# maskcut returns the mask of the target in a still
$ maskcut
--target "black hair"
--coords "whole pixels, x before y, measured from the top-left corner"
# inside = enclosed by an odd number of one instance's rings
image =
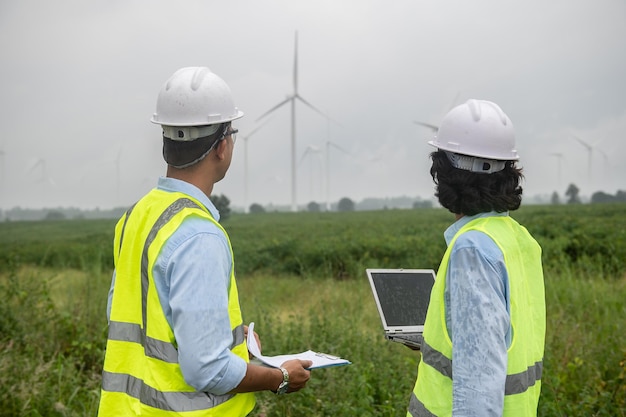
[[[507,161],[503,170],[489,174],[472,172],[453,167],[445,152],[440,150],[431,153],[432,164],[430,173],[436,186],[436,191],[435,195],[438,199],[440,204],[454,214],[474,215],[480,213],[493,211],[498,212],[512,211],[518,209],[521,203],[523,190],[520,184],[523,177],[522,168],[516,168],[516,161]]]
[[[163,156],[166,162],[170,165],[177,168],[185,168],[194,164],[204,158],[213,147],[216,146],[217,142],[224,138],[224,134],[230,125],[230,122],[221,124],[218,128],[215,133],[208,136],[189,141],[178,141],[163,137]]]

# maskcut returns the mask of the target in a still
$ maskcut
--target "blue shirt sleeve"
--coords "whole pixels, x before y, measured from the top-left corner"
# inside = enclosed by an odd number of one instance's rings
[[[183,375],[187,383],[197,389],[219,395],[227,393],[236,387],[245,376],[247,365],[245,361],[231,352],[230,348],[233,342],[232,333],[228,311],[228,296],[230,283],[231,257],[227,241],[221,230],[201,219],[187,219],[179,229],[171,236],[160,255],[154,270],[154,278],[165,315],[173,330],[178,345],[179,361]]]
[[[450,255],[445,296],[447,326],[453,345],[453,416],[501,416],[503,411],[504,391],[507,368],[507,351],[511,338],[508,289],[508,278],[502,253],[495,243],[485,234],[477,231],[470,231],[459,236]]]

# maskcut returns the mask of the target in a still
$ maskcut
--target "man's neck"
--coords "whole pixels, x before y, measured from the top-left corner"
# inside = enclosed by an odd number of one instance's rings
[[[166,175],[167,177],[177,179],[188,183],[193,185],[198,188],[209,198],[213,189],[214,183],[207,178],[209,177],[205,175],[201,175],[194,169],[178,169],[168,166]]]

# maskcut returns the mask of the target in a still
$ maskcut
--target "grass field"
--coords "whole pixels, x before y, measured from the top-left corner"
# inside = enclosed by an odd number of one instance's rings
[[[280,397],[260,392],[253,416],[403,416],[415,378],[419,355],[400,345],[385,341],[364,271],[366,267],[423,267],[436,269],[445,248],[442,232],[452,220],[451,215],[440,209],[342,213],[267,213],[259,215],[233,215],[225,224],[234,246],[244,321],[254,321],[267,355],[312,349],[340,355],[354,362],[349,367],[315,370],[307,389],[297,394]],[[106,334],[105,306],[112,268],[111,246],[114,220],[75,221],[8,223],[0,224],[0,288],[4,296],[0,301],[0,416],[94,416],[99,397],[100,377]],[[626,225],[624,205],[581,205],[577,206],[527,206],[512,214],[535,236],[543,248],[548,316],[547,345],[539,416],[626,416],[626,305]]]

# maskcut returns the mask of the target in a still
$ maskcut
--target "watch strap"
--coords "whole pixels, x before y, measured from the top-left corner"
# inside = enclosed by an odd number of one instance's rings
[[[289,385],[289,375],[288,371],[284,368],[283,367],[279,367],[283,375],[283,380],[278,387],[276,391],[276,394],[283,394],[287,392]]]

